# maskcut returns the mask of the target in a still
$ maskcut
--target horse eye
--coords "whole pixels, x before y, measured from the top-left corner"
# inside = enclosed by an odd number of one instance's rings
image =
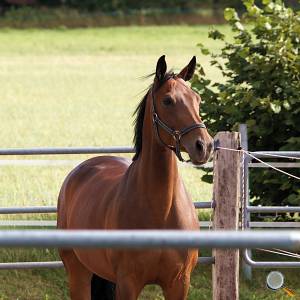
[[[163,104],[166,106],[172,105],[174,103],[172,99],[173,98],[167,97],[163,99]]]

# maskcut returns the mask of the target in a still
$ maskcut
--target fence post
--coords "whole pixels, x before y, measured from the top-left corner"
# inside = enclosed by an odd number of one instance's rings
[[[214,159],[213,198],[216,204],[214,212],[214,222],[213,226],[214,230],[238,230],[239,214],[240,180],[240,152],[224,150],[219,149],[215,151]],[[213,267],[212,277],[213,281],[213,300],[235,300],[239,299],[239,249],[213,249],[213,255],[215,259],[215,263]],[[240,135],[236,132],[219,132],[215,138],[216,146],[234,149],[240,148]]]
[[[245,229],[251,229],[249,228],[250,222],[250,215],[247,209],[247,206],[249,206],[249,168],[248,163],[249,165],[249,158],[246,154],[245,159],[242,168],[244,168],[244,180],[242,185],[241,183],[241,189],[244,189],[245,193],[245,195],[244,193],[245,199],[241,199],[241,204],[243,200],[245,204],[240,206],[244,208],[244,210],[240,212],[243,214],[244,218]],[[241,124],[239,125],[239,129],[241,140],[241,146],[244,150],[248,151],[248,140],[247,125],[245,124]],[[247,280],[252,280],[252,267],[244,260],[242,260],[242,268],[244,276]],[[249,257],[252,257],[252,253],[251,249],[248,249],[248,253]]]

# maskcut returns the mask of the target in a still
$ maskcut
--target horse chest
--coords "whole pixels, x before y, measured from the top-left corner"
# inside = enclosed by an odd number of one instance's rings
[[[127,271],[125,273],[134,275],[138,274],[140,280],[146,284],[154,283],[161,284],[168,284],[178,279],[193,268],[197,260],[198,255],[198,251],[193,249],[179,250],[173,249],[156,250],[148,250],[134,251],[134,255],[132,251],[111,251],[111,260],[114,265],[115,273],[123,273],[123,269]]]
[[[188,196],[182,197],[175,197],[168,201],[157,198],[154,201],[160,204],[155,203],[153,204],[153,200],[156,194],[154,193],[149,196],[145,195],[142,199],[133,197],[131,198],[127,198],[127,201],[119,201],[118,209],[114,210],[110,216],[110,220],[114,220],[116,228],[129,229],[177,229],[194,230],[198,229],[198,222],[196,212],[193,204]]]

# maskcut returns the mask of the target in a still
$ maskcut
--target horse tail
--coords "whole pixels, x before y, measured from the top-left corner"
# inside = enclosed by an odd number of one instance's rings
[[[116,286],[115,283],[109,281],[98,276],[94,274],[93,274],[91,282],[91,300],[96,300],[100,299],[105,300],[115,300],[115,290]]]

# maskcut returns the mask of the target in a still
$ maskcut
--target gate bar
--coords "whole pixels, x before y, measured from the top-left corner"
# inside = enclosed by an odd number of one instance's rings
[[[55,206],[29,206],[27,207],[0,207],[0,214],[15,214],[36,213],[56,213],[57,211],[57,207]],[[261,213],[282,212],[300,212],[300,206],[247,206],[247,211],[251,213]],[[198,209],[205,209],[214,208],[215,206],[215,202],[211,203],[210,201],[208,202],[194,202],[195,208]]]
[[[61,268],[65,267],[61,261],[48,261],[46,262],[18,262],[0,263],[0,270],[8,270],[29,269],[42,269],[46,268],[48,269]],[[212,257],[199,257],[198,260],[198,264],[207,265],[213,264],[214,262],[214,258]]]
[[[289,156],[295,157],[299,158],[300,156],[300,151],[255,151],[251,152],[250,150],[250,154],[251,154],[258,158],[273,158],[269,156],[268,155],[268,154],[272,155]],[[276,157],[272,157],[274,158]]]
[[[57,207],[55,206],[28,206],[26,207],[0,207],[0,214],[13,214],[42,213],[56,213],[57,211]],[[207,202],[194,202],[195,208],[198,209],[213,208],[215,207],[215,203]]]
[[[280,212],[300,212],[300,206],[247,206],[246,210],[251,213],[270,213],[275,212],[273,213]]]
[[[129,146],[114,146],[112,147],[69,147],[47,148],[16,148],[0,149],[0,155],[44,155],[55,154],[53,155],[62,154],[86,154],[109,153],[135,153],[134,148]]]
[[[243,252],[243,258],[245,262],[248,265],[255,268],[299,268],[300,266],[300,261],[254,261],[249,254],[249,249],[244,249]]]
[[[119,248],[138,249],[147,248],[151,249],[156,248],[253,248],[267,248],[300,249],[300,231],[258,231],[254,232],[248,231],[199,231],[167,230],[57,230],[53,231],[45,230],[0,230],[0,247],[34,247],[73,248]]]
[[[55,154],[53,155],[60,154],[86,154],[109,153],[135,153],[133,146],[111,146],[109,147],[51,147],[36,148],[38,147],[30,148],[6,148],[0,149],[0,155],[44,155]],[[300,151],[252,151],[251,154],[258,158],[262,158],[267,156],[267,154],[271,154],[285,156],[289,156],[300,157]]]
[[[27,269],[32,269],[51,268],[60,268],[64,267],[63,263],[60,261],[50,261],[48,262],[22,262],[4,263],[0,263],[0,270],[8,270]]]
[[[55,206],[28,206],[26,207],[0,207],[0,214],[18,214],[37,213],[56,213],[57,211],[57,207]]]
[[[38,213],[56,213],[57,211],[57,207],[55,206],[29,206],[27,207],[0,207],[0,214],[17,214]],[[247,206],[247,211],[251,213],[257,213],[288,212],[300,212],[300,206]],[[210,202],[194,202],[195,208],[198,209],[208,209],[213,208],[215,207],[215,203],[214,201]]]

